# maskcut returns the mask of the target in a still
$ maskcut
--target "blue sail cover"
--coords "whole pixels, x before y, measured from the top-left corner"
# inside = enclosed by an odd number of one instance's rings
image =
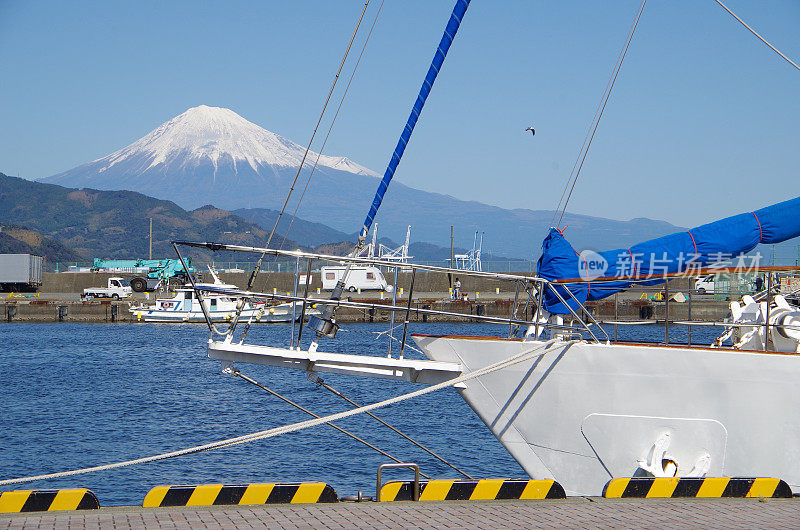
[[[800,197],[752,212],[744,213],[688,230],[637,244],[631,247],[603,252],[585,251],[578,253],[557,229],[552,228],[542,244],[542,253],[537,266],[539,276],[550,281],[573,280],[557,290],[573,309],[578,305],[569,299],[568,289],[581,303],[604,298],[636,284],[652,285],[665,282],[665,275],[725,263],[721,266],[737,266],[737,259],[742,260],[741,255],[754,249],[759,243],[776,244],[800,235]],[[554,314],[569,314],[569,308],[549,289],[544,300],[545,309]]]
[[[424,105],[447,54],[471,0],[457,0],[434,57],[424,80],[418,96],[383,177],[380,183],[363,225],[362,235],[366,236],[381,204],[385,193],[401,159]]]

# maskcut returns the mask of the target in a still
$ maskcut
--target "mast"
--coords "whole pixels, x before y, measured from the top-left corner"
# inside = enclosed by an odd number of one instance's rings
[[[379,185],[363,225],[361,233],[361,239],[365,238],[373,222],[388,187],[394,175],[429,94],[433,87],[434,83],[469,5],[470,0],[457,0],[452,13],[416,100],[396,146],[384,175]]]
[[[374,197],[361,229],[356,246],[351,255],[355,256],[359,254],[365,245],[367,236],[390,183],[394,175],[430,92],[441,69],[448,51],[456,35],[471,0],[457,0],[454,7],[441,39],[405,126],[391,157],[387,168]],[[320,336],[335,337],[338,327],[333,321],[336,305],[330,304],[325,306],[322,315],[310,318],[308,327],[316,332]],[[341,279],[337,283],[330,296],[330,300],[340,300],[344,290],[346,280],[352,264],[348,264]]]

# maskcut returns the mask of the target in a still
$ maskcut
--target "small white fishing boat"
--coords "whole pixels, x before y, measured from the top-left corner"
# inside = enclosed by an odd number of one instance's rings
[[[200,302],[191,287],[177,289],[173,298],[157,298],[154,305],[139,305],[130,307],[130,312],[141,322],[207,322]],[[269,305],[263,301],[255,301],[245,300],[240,316],[243,320],[255,322],[289,322],[300,320],[302,312],[302,302],[291,302]],[[235,316],[241,297],[224,294],[211,293],[203,297],[202,303],[211,322],[229,322]],[[210,270],[215,282],[197,284],[199,288],[238,289],[235,285],[221,282],[214,271]],[[317,315],[320,311],[306,306],[305,316]]]

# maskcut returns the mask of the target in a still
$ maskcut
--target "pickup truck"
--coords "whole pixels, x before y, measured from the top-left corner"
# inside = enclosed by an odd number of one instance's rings
[[[108,284],[106,288],[98,287],[86,288],[83,293],[82,298],[102,297],[115,299],[126,298],[132,295],[132,289],[127,280],[120,277],[112,277],[108,279]]]

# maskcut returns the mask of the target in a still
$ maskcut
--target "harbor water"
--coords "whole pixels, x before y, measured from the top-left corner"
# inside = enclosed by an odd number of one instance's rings
[[[309,416],[239,378],[221,373],[220,363],[207,358],[204,350],[209,331],[204,325],[148,324],[10,324],[1,324],[0,386],[3,390],[0,429],[0,480],[89,467],[168,452],[309,419]],[[4,486],[0,490],[84,487],[94,490],[103,506],[140,504],[151,486],[177,484],[326,481],[341,495],[374,493],[377,466],[391,460],[324,424],[303,431],[254,442],[146,464],[52,480]],[[476,478],[527,476],[453,389],[446,389],[379,410],[375,413]],[[240,363],[240,371],[322,416],[351,408],[345,401],[307,380],[305,372]],[[337,423],[398,458],[420,464],[421,471],[437,478],[460,478],[458,473],[364,414]],[[320,346],[320,350],[364,354],[386,354],[386,325],[351,324]],[[362,405],[416,390],[419,385],[324,374],[325,381]],[[411,331],[425,334],[504,335],[508,327],[488,324],[438,324],[416,324]],[[288,325],[261,325],[251,328],[248,343],[288,342]],[[642,325],[619,336],[640,340],[658,340],[663,328]],[[708,328],[694,330],[694,341],[708,344],[719,330]],[[409,478],[406,471],[387,472],[384,478]],[[422,357],[419,353],[406,350],[407,357]]]

